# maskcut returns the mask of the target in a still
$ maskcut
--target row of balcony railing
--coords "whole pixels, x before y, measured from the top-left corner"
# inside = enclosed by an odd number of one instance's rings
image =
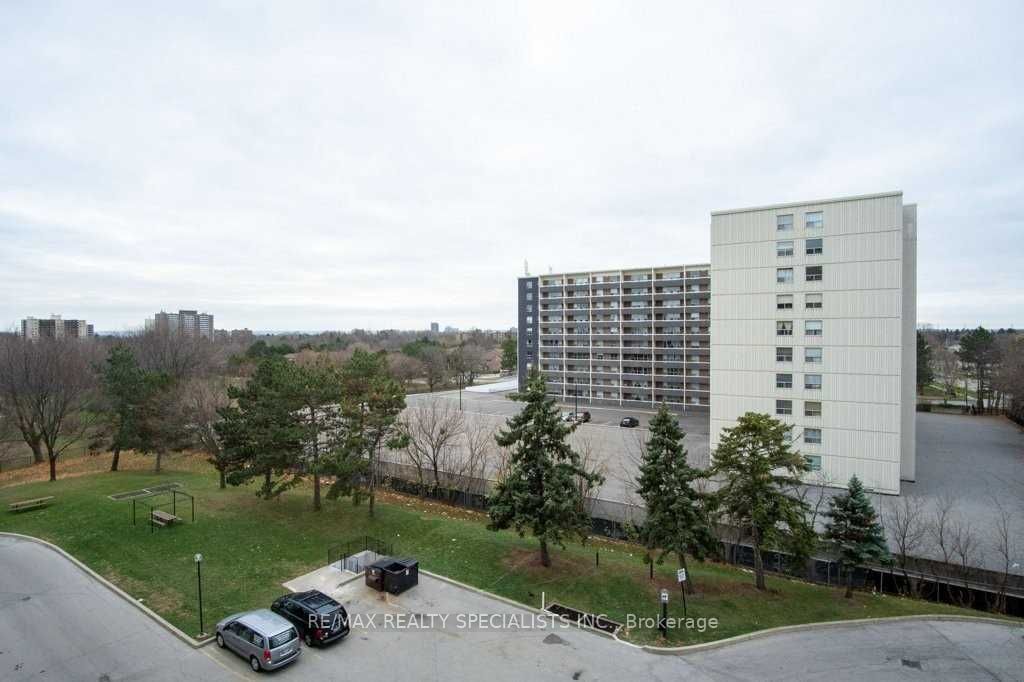
[[[584,286],[592,284],[610,284],[646,282],[669,282],[709,278],[710,274],[708,270],[696,270],[665,273],[642,274],[601,276],[564,278],[554,278],[550,279],[540,278],[539,285],[543,287],[568,286]]]

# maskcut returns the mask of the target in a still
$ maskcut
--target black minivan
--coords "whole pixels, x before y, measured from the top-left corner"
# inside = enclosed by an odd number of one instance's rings
[[[272,604],[271,611],[282,616],[295,625],[307,646],[322,645],[341,639],[348,635],[350,630],[347,613],[342,605],[330,597],[317,590],[294,593],[277,598]]]

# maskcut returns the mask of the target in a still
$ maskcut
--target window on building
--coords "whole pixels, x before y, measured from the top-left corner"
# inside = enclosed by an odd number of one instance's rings
[[[532,280],[526,282],[526,288],[529,289],[533,289],[533,282]]]
[[[792,400],[776,400],[775,407],[775,411],[776,415],[792,415]]]
[[[793,282],[793,268],[777,268],[777,284],[789,284]]]
[[[790,347],[776,347],[776,358],[777,362],[791,362],[793,358],[793,349]]]
[[[789,294],[778,294],[777,297],[777,309],[781,310],[793,308],[793,295]]]
[[[793,430],[791,426],[783,431],[783,438],[785,442],[789,443],[793,443]]]
[[[823,274],[823,266],[806,266],[806,281],[810,282],[813,281],[821,281]]]
[[[777,336],[792,336],[793,332],[793,321],[777,321],[776,324]]]
[[[805,295],[805,309],[821,309],[823,306],[823,295],[819,293],[815,293],[813,294],[809,293]]]
[[[776,388],[783,388],[787,389],[792,388],[792,374],[776,373]]]
[[[805,374],[804,388],[810,390],[820,390],[822,387],[822,376],[819,374]]]
[[[806,240],[806,255],[819,255],[823,253],[823,238],[810,238]]]
[[[804,413],[806,417],[820,417],[822,413],[822,403],[818,401],[807,401],[803,404],[805,408]]]
[[[815,212],[807,212],[805,215],[805,228],[811,230],[819,229],[823,228],[823,216],[821,211],[817,211]]]
[[[821,336],[823,329],[821,320],[805,320],[805,336]]]
[[[526,322],[529,324],[532,324],[533,322],[533,316],[528,315],[526,318]]]
[[[814,472],[821,470],[822,460],[821,456],[817,455],[806,455],[805,458],[809,471]]]
[[[810,444],[821,444],[822,440],[822,433],[821,429],[815,428],[804,428],[804,442]]]
[[[788,232],[793,230],[793,216],[791,213],[786,215],[777,215],[777,231],[782,232]]]
[[[794,243],[791,239],[786,241],[779,241],[776,243],[777,255],[779,257],[784,257],[793,256],[794,252]]]
[[[533,293],[531,292],[527,292],[526,296],[526,300],[528,301],[532,301],[533,299]]]
[[[804,359],[806,363],[819,364],[822,362],[822,347],[805,347],[805,357]]]

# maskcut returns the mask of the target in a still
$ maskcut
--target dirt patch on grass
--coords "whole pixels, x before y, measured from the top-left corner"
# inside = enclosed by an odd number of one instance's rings
[[[731,598],[770,599],[778,596],[778,592],[769,588],[765,591],[758,591],[752,581],[738,580],[734,582],[717,579],[702,579],[696,575],[696,594],[686,596],[693,599],[710,598]],[[656,576],[653,581],[649,580],[646,576],[636,579],[651,596],[651,600],[656,600],[662,589],[668,590],[670,594],[680,594],[679,583]]]
[[[73,478],[109,472],[112,454],[105,453],[96,455],[85,454],[57,461],[57,479]],[[49,481],[49,466],[47,461],[26,467],[0,472],[0,488],[28,483]],[[197,471],[202,466],[211,468],[202,456],[197,454],[170,455],[163,459],[163,468],[187,471]],[[154,456],[141,455],[131,452],[122,452],[119,461],[119,471],[152,471],[155,463]]]
[[[487,522],[487,513],[464,508],[429,499],[388,491],[379,491],[376,496],[381,503],[413,509],[422,512],[436,515],[443,518],[465,520],[477,522]]]
[[[507,570],[525,574],[542,579],[560,579],[570,577],[579,577],[592,575],[595,571],[593,563],[587,560],[561,552],[553,551],[551,555],[551,567],[545,567],[541,562],[539,549],[528,549],[517,548],[511,550],[503,557],[502,564]]]

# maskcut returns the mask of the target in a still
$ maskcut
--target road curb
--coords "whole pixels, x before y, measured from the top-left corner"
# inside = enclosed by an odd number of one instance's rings
[[[432,573],[421,568],[420,573],[466,591],[484,596],[521,610],[548,617],[557,618],[556,614],[534,607],[458,581],[443,575]],[[577,628],[609,639],[620,641],[615,636],[592,627],[568,621]]]
[[[67,559],[81,570],[150,618],[163,628],[194,649],[199,649],[213,642],[214,638],[210,636],[200,640],[193,638],[170,623],[158,614],[96,572],[81,561],[57,545],[33,536],[16,533],[0,531],[0,537],[10,537],[39,544]]]
[[[821,629],[834,629],[891,623],[910,622],[933,622],[937,621],[981,623],[997,625],[1013,628],[1024,628],[1024,623],[989,617],[980,616],[976,617],[951,614],[919,614],[915,615],[832,621],[798,624],[755,631],[719,640],[697,644],[678,647],[660,647],[648,645],[634,645],[650,653],[660,655],[683,655],[714,650],[728,646],[775,635]]]
[[[632,648],[639,649],[654,655],[683,655],[713,650],[745,642],[781,634],[820,629],[836,629],[878,624],[920,621],[924,622],[933,621],[983,623],[1015,628],[1024,628],[1024,623],[1003,619],[981,616],[967,616],[952,614],[919,614],[917,615],[831,621],[797,624],[760,630],[714,641],[677,647],[662,647],[636,644],[622,639],[615,635],[587,626],[573,623],[577,628],[615,641]],[[519,609],[552,617],[551,613],[455,580],[448,577],[421,569],[421,573],[464,590],[490,598]]]

